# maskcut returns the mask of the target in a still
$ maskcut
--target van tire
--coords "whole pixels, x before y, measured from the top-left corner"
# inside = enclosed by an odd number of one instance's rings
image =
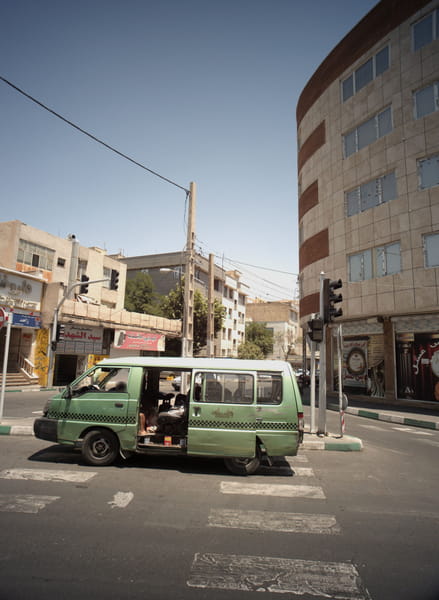
[[[82,443],[82,457],[86,463],[95,466],[107,466],[112,464],[115,460],[119,453],[119,441],[115,434],[108,430],[102,429],[96,429],[94,430],[90,430],[84,437]]]
[[[260,465],[260,458],[256,456],[252,458],[239,458],[235,457],[231,458],[225,458],[224,461],[226,466],[228,470],[234,474],[239,475],[250,475],[256,472]]]

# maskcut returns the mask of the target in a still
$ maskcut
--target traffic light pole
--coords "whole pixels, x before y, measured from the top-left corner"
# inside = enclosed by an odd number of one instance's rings
[[[326,326],[324,323],[322,334],[322,341],[320,344],[320,366],[319,389],[318,427],[317,434],[320,435],[326,435],[326,410],[327,406],[326,391]],[[325,275],[322,271],[320,275],[320,316],[323,317],[325,311],[323,290],[324,286]]]
[[[63,296],[54,310],[54,314],[53,319],[51,335],[48,346],[48,355],[49,363],[47,383],[48,386],[53,385],[54,356],[54,354],[56,347],[56,342],[57,330],[59,315],[59,311],[65,300],[69,298],[74,288],[84,285],[84,281],[80,281],[69,286],[64,291]],[[88,285],[96,283],[107,282],[111,280],[108,278],[104,278],[99,280],[87,281]]]

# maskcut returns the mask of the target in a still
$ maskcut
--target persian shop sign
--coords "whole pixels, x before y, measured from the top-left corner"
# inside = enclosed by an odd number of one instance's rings
[[[165,350],[165,335],[148,332],[119,330],[115,332],[114,347],[118,349],[134,350],[163,351]]]
[[[26,308],[39,309],[41,300],[43,282],[39,282],[8,273],[0,272],[0,302],[12,306]]]
[[[103,342],[103,327],[92,327],[69,324],[65,324],[63,335],[57,345],[57,354],[102,354]]]

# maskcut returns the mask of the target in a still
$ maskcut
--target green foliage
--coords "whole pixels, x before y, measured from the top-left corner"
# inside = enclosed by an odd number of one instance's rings
[[[144,313],[144,314],[159,315],[161,314],[157,296],[154,291],[154,285],[151,278],[148,274],[139,272],[134,278],[127,279],[125,293],[125,309],[131,312]]]
[[[250,322],[246,327],[246,343],[250,342],[254,344],[259,347],[264,358],[273,350],[273,332],[266,328],[266,323]]]
[[[202,347],[206,346],[207,340],[208,301],[199,290],[195,290],[194,295],[194,307],[193,311],[194,329],[193,350],[195,355],[199,353]],[[184,279],[182,285],[178,284],[168,295],[162,298],[161,307],[162,313],[166,318],[175,319],[183,319],[184,293]],[[222,327],[225,314],[225,308],[215,298],[214,303],[214,334],[218,333]]]
[[[264,354],[259,346],[253,342],[246,341],[238,347],[238,359],[255,359],[259,360],[264,358]]]

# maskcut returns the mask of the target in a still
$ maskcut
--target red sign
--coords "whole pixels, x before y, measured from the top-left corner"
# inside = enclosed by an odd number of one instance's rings
[[[4,309],[0,307],[0,329],[7,321],[7,314],[4,310]]]
[[[115,336],[114,347],[118,349],[135,350],[164,351],[165,347],[165,335],[148,332],[134,331],[120,330],[115,332]]]

